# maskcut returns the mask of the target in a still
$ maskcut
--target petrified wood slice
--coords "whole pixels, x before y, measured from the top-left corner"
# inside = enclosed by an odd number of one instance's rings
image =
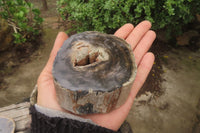
[[[76,114],[105,113],[109,112],[113,109],[123,104],[127,98],[136,74],[136,66],[133,53],[131,47],[123,40],[115,36],[91,31],[78,34],[72,36],[66,40],[56,56],[53,67],[53,74],[56,91],[59,104],[65,109],[72,112]]]

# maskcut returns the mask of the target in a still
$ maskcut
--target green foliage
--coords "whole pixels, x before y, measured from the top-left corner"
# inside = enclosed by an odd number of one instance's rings
[[[36,38],[35,39],[34,35],[39,35],[40,31],[41,32],[40,27],[43,21],[43,19],[38,15],[40,15],[40,11],[37,9],[33,8],[33,4],[25,1],[26,0],[0,0],[0,16],[8,22],[9,26],[12,26],[13,29],[14,43],[19,44],[23,43],[27,41],[35,40]]]
[[[78,24],[74,27],[76,31],[80,32],[88,30],[93,30],[110,33],[126,23],[131,23],[136,24],[145,19],[151,21],[153,24],[153,30],[166,28],[169,33],[180,32],[183,25],[188,23],[192,21],[197,13],[200,13],[200,0],[176,0],[178,1],[172,0],[58,0],[57,3],[58,8],[57,8],[63,19],[67,19],[74,21]]]

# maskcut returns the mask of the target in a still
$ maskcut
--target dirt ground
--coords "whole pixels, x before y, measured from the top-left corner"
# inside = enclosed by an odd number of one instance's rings
[[[20,48],[20,50],[16,50],[16,48],[9,49],[0,53],[0,107],[8,105],[13,103],[17,103],[23,101],[23,100],[28,98],[32,90],[36,83],[37,78],[39,74],[44,66],[47,60],[57,34],[60,31],[64,31],[63,27],[61,26],[58,20],[58,16],[56,10],[56,2],[50,1],[48,2],[48,6],[51,7],[48,11],[42,11],[41,9],[41,15],[44,19],[43,26],[42,40],[38,40],[40,41],[36,42],[41,44],[34,44],[39,46],[39,48],[36,48],[32,49],[32,47],[28,47]],[[42,9],[41,2],[37,0],[34,0],[34,3],[35,7],[40,7],[38,8]]]
[[[59,30],[60,31],[62,30],[60,29],[47,29],[49,28],[45,29],[43,35],[44,33],[43,41],[44,39],[44,44],[40,46],[39,50],[33,53],[29,59],[29,61],[25,63],[21,63],[15,71],[10,75],[5,76],[4,79],[5,82],[7,87],[4,89],[0,89],[0,105],[1,107],[4,106],[11,104],[20,102],[29,97],[31,92],[35,85],[40,72],[41,72],[48,59],[49,55],[50,52],[53,46],[54,41]]]
[[[191,47],[193,45],[174,47],[169,46],[171,45],[176,46],[172,41],[170,45],[165,42],[160,40],[156,40],[151,50],[155,53],[156,59],[153,68],[145,84],[139,93],[136,99],[127,119],[135,133],[199,133],[200,131],[200,52],[199,48]],[[38,50],[34,52],[26,62],[22,62],[12,74],[4,77],[6,88],[0,90],[0,107],[20,102],[28,98],[37,81],[37,78],[47,61],[55,39],[58,32],[64,30],[64,28],[59,26],[58,17],[55,10],[55,2],[49,0],[49,11],[42,13],[43,17],[45,17],[44,26],[43,39],[43,43]],[[35,0],[35,5],[41,8],[41,5],[38,0]],[[189,43],[193,43],[191,40]]]
[[[164,72],[162,75],[163,80],[164,80],[161,84],[161,89],[163,90],[163,94],[161,96],[157,96],[150,92],[146,92],[146,94],[143,94],[136,98],[132,109],[129,114],[128,121],[131,125],[133,129],[136,133],[182,133],[199,133],[200,131],[200,96],[200,51],[193,52],[184,47],[180,49],[173,49],[167,52],[165,56],[167,57],[162,65]]]

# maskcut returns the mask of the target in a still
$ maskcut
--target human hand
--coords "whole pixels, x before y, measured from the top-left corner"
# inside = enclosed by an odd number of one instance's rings
[[[105,127],[112,130],[118,130],[126,118],[130,110],[136,95],[146,79],[150,71],[154,61],[154,56],[151,52],[147,52],[152,44],[156,37],[155,32],[150,30],[151,26],[150,22],[146,21],[143,21],[134,28],[132,24],[126,24],[116,31],[114,35],[123,39],[127,41],[131,46],[133,50],[133,52],[135,56],[135,60],[138,68],[135,80],[132,87],[129,95],[127,98],[126,102],[120,107],[108,113],[104,114],[94,114],[82,116],[80,116],[85,118],[90,119],[95,123],[103,127]],[[38,79],[37,86],[38,84],[38,91],[37,104],[41,106],[61,111],[66,112],[66,110],[62,109],[59,105],[57,101],[56,93],[53,80],[52,72],[53,62],[57,53],[59,49],[62,45],[63,43],[68,37],[64,32],[60,32],[57,37],[49,59],[45,67],[41,73]]]

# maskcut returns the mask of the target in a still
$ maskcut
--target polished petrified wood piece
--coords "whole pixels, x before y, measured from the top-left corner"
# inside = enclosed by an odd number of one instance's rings
[[[73,113],[78,114],[103,113],[109,112],[113,109],[123,104],[127,98],[136,74],[136,67],[133,53],[131,47],[123,40],[115,36],[91,31],[78,34],[72,36],[66,40],[56,56],[53,67],[53,74],[56,91],[59,104],[65,109]]]

